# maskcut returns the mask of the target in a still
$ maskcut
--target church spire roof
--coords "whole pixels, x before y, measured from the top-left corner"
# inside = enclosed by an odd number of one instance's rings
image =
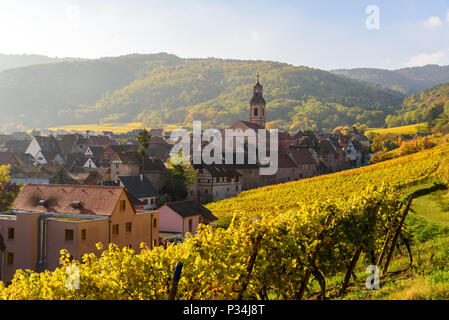
[[[261,103],[265,104],[265,101],[263,97],[263,86],[260,84],[259,79],[259,75],[257,75],[257,82],[254,87],[253,92],[253,96],[250,103],[252,104],[255,103]]]

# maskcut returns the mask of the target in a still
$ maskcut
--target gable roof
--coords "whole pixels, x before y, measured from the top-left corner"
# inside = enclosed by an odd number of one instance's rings
[[[234,129],[242,126],[251,129],[255,130],[262,129],[263,129],[261,126],[256,123],[251,122],[247,121],[238,120],[232,125],[228,128]]]
[[[115,143],[114,142],[109,136],[89,136],[87,144],[90,146],[109,146]]]
[[[10,172],[10,177],[13,179],[46,179],[50,180],[53,176],[57,168],[56,166],[25,166],[21,167],[12,168]]]
[[[297,164],[292,160],[288,154],[281,152],[278,155],[278,167],[281,168],[296,168],[297,166]]]
[[[118,153],[120,153],[128,151],[136,151],[140,148],[139,147],[138,145],[130,144],[127,144],[123,145],[112,145],[107,148],[107,149],[110,148],[113,152]]]
[[[105,155],[104,154],[105,149],[101,146],[86,146],[83,153],[86,154],[87,150],[89,149],[91,152],[93,157],[97,158],[101,158]]]
[[[37,163],[34,157],[30,154],[20,153],[22,154],[15,154],[16,158],[20,164],[20,165],[27,166],[33,166]]]
[[[198,203],[193,201],[179,201],[175,202],[169,202],[165,204],[179,215],[184,218],[193,216],[198,215],[202,215],[206,218],[212,221],[218,220],[218,218],[214,216],[210,210]]]
[[[137,198],[142,198],[153,197],[158,196],[158,194],[153,186],[149,180],[146,176],[142,176],[142,180],[140,176],[120,176],[118,179],[123,185],[129,194],[131,194]]]
[[[61,154],[61,151],[59,147],[58,141],[52,136],[35,136],[34,138],[39,145],[42,151],[45,152],[53,154]]]
[[[298,131],[293,137],[293,138],[298,140],[299,139],[305,134],[301,131]]]
[[[12,152],[6,151],[4,152],[0,152],[0,166],[5,165],[7,165],[16,166],[20,164],[16,157]]]
[[[78,138],[77,135],[73,134],[68,134],[60,136],[59,141],[58,141],[61,152],[65,155],[66,155],[72,152],[72,150]]]
[[[314,147],[314,143],[310,136],[306,135],[304,135],[299,139],[298,146],[303,147],[309,148]]]
[[[335,147],[331,142],[330,140],[326,139],[324,140],[322,140],[318,143],[317,148],[318,153],[324,154],[335,153]]]
[[[42,150],[40,151],[46,161],[49,162],[55,161],[59,154],[60,157],[60,153],[48,151]],[[61,158],[62,160],[62,157]]]
[[[150,158],[148,156],[144,156],[144,162],[143,169],[144,171],[161,170],[161,171],[166,169],[165,165],[164,164],[160,159]],[[139,164],[140,162],[138,152],[132,151],[125,151],[127,152],[117,153],[115,157],[117,157],[122,163],[127,164]]]
[[[308,150],[304,149],[293,149],[295,150],[291,150],[291,154],[295,162],[299,165],[304,165],[309,164],[316,165],[316,161],[315,160]]]
[[[15,201],[12,207],[13,210],[22,210],[42,212],[53,212],[73,214],[85,214],[102,215],[111,216],[122,193],[127,191],[122,187],[83,186],[65,185],[25,184]],[[80,201],[83,203],[80,209],[74,209],[71,204]],[[44,200],[46,204],[45,207],[39,205],[40,200]]]
[[[286,131],[278,131],[278,137],[279,141],[288,140],[296,140]]]

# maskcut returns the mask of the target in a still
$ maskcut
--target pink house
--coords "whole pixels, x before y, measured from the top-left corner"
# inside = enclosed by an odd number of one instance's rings
[[[195,234],[199,224],[208,224],[218,219],[208,209],[194,201],[180,201],[176,202],[170,202],[165,204],[158,209],[160,222],[159,229],[159,235],[162,240],[183,240],[187,233]]]
[[[140,244],[145,243],[151,247],[157,246],[159,237],[158,211],[136,211],[124,187],[118,187],[59,185],[26,184],[15,201],[10,212],[0,212],[0,281],[10,281],[17,269],[30,269],[40,272],[46,270],[53,270],[59,266],[60,251],[66,248],[74,259],[79,260],[83,254],[92,252],[100,254],[95,245],[101,242],[106,250],[109,243],[115,243],[121,248],[126,246],[140,252]]]

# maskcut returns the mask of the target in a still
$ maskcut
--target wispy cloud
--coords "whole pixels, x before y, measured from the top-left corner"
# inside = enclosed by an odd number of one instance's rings
[[[432,28],[440,26],[443,24],[440,18],[436,16],[431,16],[433,17],[429,17],[424,23],[424,26],[430,28]],[[448,18],[449,20],[449,17]]]
[[[430,64],[437,64],[441,62],[446,56],[446,52],[442,51],[430,54],[423,53],[409,58],[405,64],[407,67],[411,67],[424,66]]]
[[[446,15],[446,21],[449,22],[449,10]]]

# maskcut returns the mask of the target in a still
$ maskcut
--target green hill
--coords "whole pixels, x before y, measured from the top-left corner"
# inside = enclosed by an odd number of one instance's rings
[[[408,97],[404,100],[403,107],[394,115],[387,116],[386,121],[387,126],[391,127],[426,122],[432,123],[433,125],[446,123],[449,119],[449,83],[445,83],[440,85],[424,90],[419,93]]]
[[[397,70],[387,70],[371,68],[343,69],[330,71],[335,74],[345,76],[353,79],[367,82],[395,90],[403,93],[407,95],[418,93],[420,91],[434,86],[449,81],[449,66],[427,65],[428,66],[419,67],[405,68]]]
[[[332,129],[340,125],[366,124],[370,127],[382,126],[387,115],[393,113],[401,103],[404,97],[401,93],[335,75],[329,72],[305,67],[297,67],[277,62],[210,59],[182,59],[173,55],[161,53],[149,55],[133,55],[93,60],[37,65],[0,72],[0,125],[4,128],[20,125],[30,128],[91,123],[141,121],[151,127],[169,124],[191,124],[193,119],[205,121],[208,126],[228,125],[237,119],[248,119],[248,105],[256,75],[260,73],[265,97],[268,102],[268,121],[276,121],[276,126],[287,128],[306,129]]]

